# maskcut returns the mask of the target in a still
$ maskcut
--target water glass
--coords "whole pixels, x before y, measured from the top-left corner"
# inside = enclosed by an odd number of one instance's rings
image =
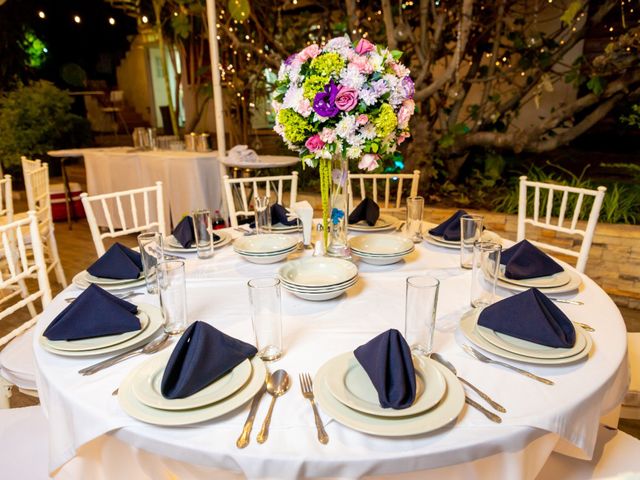
[[[460,217],[460,231],[461,235],[460,240],[460,264],[463,269],[471,269],[473,262],[473,246],[475,241],[479,240],[482,234],[484,217],[480,215],[465,214]]]
[[[426,276],[411,276],[406,279],[405,329],[404,334],[406,341],[410,345],[412,352],[428,356],[432,351],[435,326],[437,304],[440,281],[434,277]]]
[[[198,258],[203,259],[211,258],[214,254],[214,242],[212,232],[212,224],[210,211],[205,209],[202,209],[192,212],[196,245]]]
[[[423,240],[422,233],[422,222],[424,207],[424,198],[420,196],[407,197],[407,211],[406,230],[408,237],[415,243],[419,243]]]
[[[157,280],[161,307],[164,319],[164,331],[169,334],[173,335],[182,333],[187,327],[187,314],[186,297],[185,274],[185,263],[181,260],[171,260],[157,263]]]
[[[271,221],[270,200],[270,196],[256,196],[254,199],[255,225],[257,234],[261,234],[270,233],[271,229]]]
[[[248,282],[249,297],[250,301],[252,322],[259,357],[265,361],[271,361],[278,360],[283,354],[282,343],[281,295],[279,279],[270,277],[253,279]]]
[[[163,261],[164,257],[163,252],[163,237],[161,233],[155,232],[149,232],[138,235],[137,239],[141,257],[147,292],[151,294],[158,293],[156,273],[156,267],[159,262]]]
[[[499,272],[502,246],[495,242],[478,240],[474,242],[473,251],[471,294],[470,299],[472,307],[479,308],[483,308],[490,305],[494,302],[497,276]]]

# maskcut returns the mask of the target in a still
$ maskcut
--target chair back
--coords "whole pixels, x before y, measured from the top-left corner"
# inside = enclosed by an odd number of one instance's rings
[[[121,236],[153,230],[165,234],[163,191],[162,182],[156,182],[155,186],[90,196],[86,193],[81,193],[81,199],[90,229],[98,257],[105,253],[105,249],[103,241],[106,238],[115,238]],[[98,216],[106,222],[107,232],[101,232],[98,221]],[[143,206],[142,211],[137,207]],[[155,213],[153,207],[155,203]]]
[[[53,227],[53,222],[52,218],[48,167],[48,163],[42,163],[38,167],[40,160],[34,161],[27,160],[28,164],[26,169],[24,169],[25,162],[23,158],[23,171],[28,207],[29,210],[34,211],[38,219],[41,234],[44,236],[48,234]]]
[[[275,191],[277,203],[290,208],[295,204],[297,196],[298,172],[294,172],[290,175],[230,179],[226,174],[223,178],[226,197],[226,201],[229,212],[230,221],[232,227],[238,227],[238,218],[241,216],[250,216],[254,215],[253,204],[253,200],[256,196],[265,195],[270,196]],[[290,181],[289,198],[289,202],[287,206],[282,203],[286,193],[286,183]]]
[[[576,268],[579,272],[584,272],[603,200],[607,188],[601,185],[595,190],[531,181],[525,176],[520,176],[517,236],[518,242],[526,238],[525,229],[527,224],[542,229],[558,232],[579,238],[579,251],[539,241],[530,241],[537,246],[552,252],[558,253],[577,258]],[[580,228],[578,223],[582,210],[590,207],[590,212],[584,228]],[[553,215],[557,211],[557,216]]]
[[[23,173],[23,174],[30,171],[41,167],[42,165],[42,161],[38,159],[32,160],[24,156],[21,157],[21,162]]]
[[[35,212],[29,211],[26,217],[0,226],[0,245],[4,253],[0,270],[0,291],[9,293],[0,299],[0,319],[7,317],[19,309],[39,299],[43,309],[51,302],[51,293],[44,256],[43,248],[38,229],[38,220]],[[34,318],[11,332],[0,339],[0,347],[36,323]],[[36,277],[38,289],[25,295],[21,287],[25,280]],[[25,229],[29,232],[29,239],[25,238]],[[26,246],[29,241],[30,247]]]
[[[0,217],[6,217],[6,221],[2,223],[9,223],[13,221],[13,215],[14,211],[13,208],[12,185],[12,179],[11,175],[5,175],[0,181]]]
[[[418,188],[420,176],[420,170],[414,170],[413,173],[397,174],[355,174],[349,173],[349,188],[348,192],[349,198],[350,211],[361,201],[366,197],[372,198],[379,206],[381,212],[397,212],[402,210],[401,204],[406,187],[410,180],[409,196],[416,196],[418,192]],[[359,191],[359,199],[354,199],[354,189]]]

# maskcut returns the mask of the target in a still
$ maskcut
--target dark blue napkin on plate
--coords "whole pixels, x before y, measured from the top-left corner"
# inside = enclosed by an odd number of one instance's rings
[[[460,217],[467,214],[466,210],[459,210],[441,224],[428,231],[430,234],[438,237],[442,237],[446,240],[451,241],[459,241],[461,236],[460,225]]]
[[[366,219],[368,226],[375,226],[380,214],[380,209],[376,202],[366,196],[351,213],[348,218],[348,224],[354,224]]]
[[[161,393],[166,398],[173,399],[187,397],[199,391],[227,373],[246,359],[252,357],[257,353],[257,349],[253,346],[229,336],[204,322],[196,321],[183,334],[172,353],[164,372],[161,384]]]
[[[119,243],[115,243],[95,262],[91,266],[87,268],[87,272],[96,277],[114,279],[135,279],[139,277],[143,268],[140,254],[125,246]]]
[[[505,277],[517,280],[548,276],[564,271],[565,270],[548,255],[526,240],[522,241],[507,249],[501,252],[501,256],[500,263],[505,265]]]
[[[92,284],[60,313],[56,316],[42,334],[50,340],[74,340],[118,334],[141,329],[141,324],[136,314],[138,309],[136,305],[116,297],[96,285]]]
[[[193,220],[191,216],[187,215],[178,223],[172,232],[172,234],[176,240],[180,243],[183,248],[189,248],[195,241],[194,229]]]
[[[415,400],[416,390],[416,378],[410,347],[397,329],[390,329],[374,338],[354,351],[354,355],[369,377],[377,391],[380,404],[383,408],[403,409],[411,406]]]
[[[575,344],[576,336],[574,326],[564,313],[549,299],[537,289],[533,288],[493,304],[483,309],[479,315],[478,324],[498,332],[542,345],[558,348],[571,348]]]
[[[293,226],[297,225],[297,219],[295,218],[288,220],[287,217],[287,211],[285,207],[277,203],[270,206],[271,220],[271,224],[275,225],[279,223],[286,226]]]

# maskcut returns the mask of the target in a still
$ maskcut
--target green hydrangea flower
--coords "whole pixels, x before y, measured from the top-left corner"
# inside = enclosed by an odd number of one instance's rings
[[[318,56],[312,60],[310,67],[321,75],[327,77],[334,73],[337,74],[345,67],[345,61],[342,56],[334,52],[330,52]]]
[[[306,139],[312,128],[303,116],[302,116],[291,109],[282,109],[278,114],[278,121],[283,127],[285,136],[288,141],[295,144],[304,142]]]
[[[395,113],[393,109],[390,104],[384,103],[380,108],[379,114],[373,121],[377,132],[379,136],[383,138],[389,135],[394,131],[397,126],[397,118]]]
[[[313,103],[314,98],[317,93],[322,91],[327,83],[329,83],[329,77],[322,76],[318,75],[310,75],[304,80],[303,87],[303,96]]]

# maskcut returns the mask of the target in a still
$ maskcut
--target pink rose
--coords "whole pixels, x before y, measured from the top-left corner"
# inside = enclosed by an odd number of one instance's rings
[[[415,108],[415,104],[413,100],[404,100],[403,104],[398,113],[398,128],[403,129],[407,127],[410,119],[414,112]]]
[[[313,44],[306,47],[298,54],[298,57],[302,63],[310,59],[317,57],[320,53],[320,48],[317,44]]]
[[[356,56],[351,60],[350,65],[354,66],[360,73],[369,74],[374,71],[373,65],[369,62],[368,57]]]
[[[302,98],[299,102],[297,106],[297,112],[301,114],[304,118],[309,117],[313,110],[311,104],[311,102],[306,98]]]
[[[350,111],[357,105],[358,99],[358,94],[355,88],[347,87],[340,87],[337,94],[335,98],[335,104],[337,108],[343,111]]]
[[[356,123],[361,126],[365,125],[369,120],[367,115],[365,114],[360,114],[356,119]]]
[[[319,135],[321,140],[326,143],[333,143],[336,139],[337,134],[336,133],[334,129],[328,128],[323,128]]]
[[[375,50],[375,45],[363,38],[361,39],[360,39],[355,49],[356,53],[360,54],[358,55],[363,55],[371,51]]]
[[[392,62],[391,66],[395,74],[400,78],[407,76],[410,72],[408,68],[401,64],[396,62]]]
[[[317,133],[311,137],[305,142],[305,145],[310,152],[315,152],[321,150],[324,146],[325,144]]]
[[[378,161],[379,156],[374,154],[364,154],[357,167],[363,170],[371,171],[375,170],[378,166]]]
[[[410,134],[407,132],[403,132],[398,136],[397,143],[399,145],[403,143],[406,139],[410,137]]]

